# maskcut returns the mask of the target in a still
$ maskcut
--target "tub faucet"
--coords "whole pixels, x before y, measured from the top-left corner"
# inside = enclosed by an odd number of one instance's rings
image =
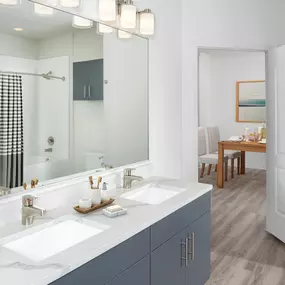
[[[36,216],[42,216],[46,214],[46,210],[38,207],[34,205],[34,201],[38,198],[37,197],[30,195],[24,195],[22,198],[22,225],[28,226],[33,224]]]
[[[53,152],[53,149],[51,148],[45,148],[44,152],[49,153]]]
[[[143,180],[143,177],[139,176],[132,175],[132,171],[136,169],[130,168],[128,168],[124,170],[123,187],[125,189],[131,189],[132,185],[132,182],[135,181],[139,181]]]

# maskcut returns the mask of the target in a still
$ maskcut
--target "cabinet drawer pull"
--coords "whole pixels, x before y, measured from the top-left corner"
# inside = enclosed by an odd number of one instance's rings
[[[86,99],[86,85],[84,85],[84,99]]]
[[[89,95],[89,99],[91,99],[91,86],[89,84],[88,89]]]
[[[185,265],[188,266],[188,259],[187,255],[188,251],[188,245],[187,238],[184,243],[182,239],[181,242],[181,265],[183,268],[183,261],[185,261]],[[183,255],[183,250],[184,248],[185,258]]]
[[[193,233],[190,235],[192,236],[187,238],[187,242],[188,246],[186,247],[190,248],[189,241],[191,241],[191,252],[187,251],[188,253],[188,259],[190,254],[191,256],[191,260],[194,261],[195,257],[195,233]]]

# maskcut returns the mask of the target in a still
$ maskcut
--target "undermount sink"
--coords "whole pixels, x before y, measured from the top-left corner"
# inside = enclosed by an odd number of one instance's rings
[[[122,198],[147,204],[155,205],[160,204],[165,201],[169,199],[186,190],[187,189],[176,188],[175,187],[176,191],[171,190],[162,188],[157,185],[149,184],[142,187],[136,189],[124,194],[121,196]]]
[[[28,233],[19,238],[12,238],[12,241],[5,243],[3,247],[37,262],[44,260],[62,252],[92,237],[101,233],[110,227],[95,222],[82,219],[77,219],[73,217],[69,217],[54,221],[32,229],[32,233]]]

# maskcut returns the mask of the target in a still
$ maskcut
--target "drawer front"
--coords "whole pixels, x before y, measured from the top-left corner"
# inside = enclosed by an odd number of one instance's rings
[[[117,277],[105,285],[129,285],[127,284],[133,285],[131,284],[140,285],[150,285],[150,255],[149,255],[125,271]]]
[[[211,191],[202,196],[162,220],[158,222],[151,227],[151,251],[156,249],[172,237],[181,231],[185,228],[204,214],[210,211],[211,207]]]
[[[67,285],[90,284],[102,285],[108,282],[130,267],[149,254],[150,248],[150,229],[147,229],[138,234],[112,249],[75,270],[52,283],[52,285]]]

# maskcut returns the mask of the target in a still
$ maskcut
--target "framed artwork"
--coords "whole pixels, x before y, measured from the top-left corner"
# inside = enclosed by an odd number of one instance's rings
[[[240,122],[259,123],[266,121],[266,87],[264,79],[259,81],[240,81],[236,82],[236,122]]]

